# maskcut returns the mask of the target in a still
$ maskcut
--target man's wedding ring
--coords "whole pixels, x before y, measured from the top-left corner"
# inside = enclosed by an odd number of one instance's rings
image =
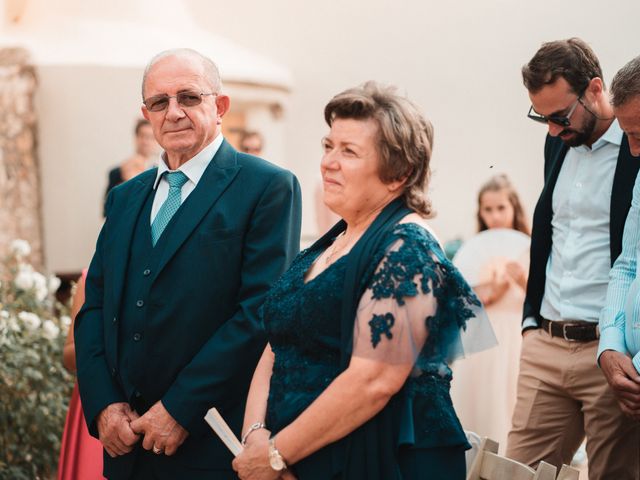
[[[153,452],[158,455],[162,454],[163,450],[155,446],[153,448]]]

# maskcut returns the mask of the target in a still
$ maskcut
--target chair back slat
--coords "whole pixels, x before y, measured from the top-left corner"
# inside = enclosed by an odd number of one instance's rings
[[[557,480],[579,480],[580,471],[568,465],[562,465],[560,472],[558,475]]]
[[[498,443],[485,437],[482,441],[479,451],[467,475],[467,480],[555,480],[557,468],[545,462],[540,462],[537,471],[530,467],[515,460],[502,456],[498,455]],[[574,480],[571,476],[565,480]]]

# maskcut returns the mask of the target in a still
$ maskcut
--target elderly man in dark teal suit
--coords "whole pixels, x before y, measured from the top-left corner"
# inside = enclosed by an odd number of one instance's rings
[[[215,405],[238,434],[251,375],[265,344],[258,312],[263,296],[298,251],[301,214],[300,188],[294,175],[254,156],[239,153],[224,140],[221,131],[222,118],[229,108],[229,97],[223,94],[215,63],[192,50],[176,50],[161,53],[149,63],[143,78],[143,115],[152,123],[154,135],[164,150],[158,169],[149,170],[113,190],[107,199],[106,218],[86,280],[86,301],[76,320],[75,333],[79,384],[84,411],[91,433],[100,439],[105,449],[104,476],[115,479],[209,478],[214,479],[236,478],[231,469],[231,455],[202,419],[208,409]]]

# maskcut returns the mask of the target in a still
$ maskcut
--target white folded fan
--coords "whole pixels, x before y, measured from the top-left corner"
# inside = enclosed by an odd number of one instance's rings
[[[241,443],[219,413],[215,407],[211,407],[206,414],[205,419],[210,426],[223,442],[235,457],[242,452],[243,448]]]
[[[517,261],[522,260],[530,247],[530,237],[524,233],[511,229],[490,229],[478,233],[463,243],[453,259],[453,262],[471,286],[479,285],[482,268],[489,262],[498,258]]]

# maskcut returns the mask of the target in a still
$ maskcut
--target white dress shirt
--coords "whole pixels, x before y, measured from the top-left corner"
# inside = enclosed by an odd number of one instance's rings
[[[572,147],[567,152],[552,196],[552,246],[546,267],[545,290],[540,309],[541,316],[548,319],[565,321],[576,320],[598,322],[600,312],[605,303],[609,272],[611,268],[610,247],[610,209],[613,180],[623,133],[615,119],[608,129],[590,148],[586,146]],[[533,319],[526,319],[522,327],[535,326]]]
[[[178,170],[183,172],[189,180],[182,186],[181,193],[182,204],[190,194],[196,187],[199,181],[210,162],[216,154],[224,139],[223,135],[220,133],[213,141],[196,155],[180,166]],[[151,211],[150,223],[152,224],[158,212],[168,196],[169,189],[169,185],[163,174],[171,171],[165,161],[166,152],[162,152],[158,164],[158,169],[156,179],[154,185],[156,192]]]

